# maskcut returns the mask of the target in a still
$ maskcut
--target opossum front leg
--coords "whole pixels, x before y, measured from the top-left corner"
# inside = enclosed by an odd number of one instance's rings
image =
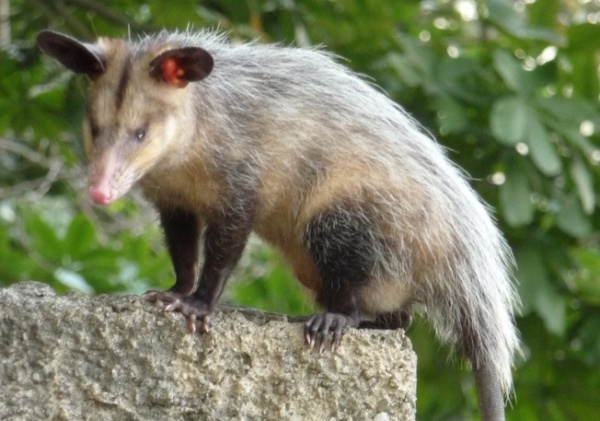
[[[232,201],[230,205],[216,211],[209,219],[205,230],[204,247],[205,259],[197,290],[192,295],[184,296],[179,293],[169,292],[171,296],[176,298],[165,307],[165,311],[176,311],[181,313],[186,317],[188,329],[191,333],[195,332],[197,319],[201,322],[201,332],[208,333],[210,326],[210,316],[223,290],[226,281],[233,268],[241,256],[251,230],[254,218],[255,204],[252,199],[253,195],[247,194],[243,199]],[[173,263],[184,265],[186,261],[180,256],[173,256]]]
[[[234,213],[227,215],[223,215],[207,227],[205,241],[205,261],[198,288],[193,295],[193,311],[188,317],[189,323],[194,321],[196,316],[202,319],[202,332],[208,332],[210,325],[209,317],[222,293],[226,282],[233,268],[239,259],[245,246],[252,227],[252,220],[250,212],[244,215]]]
[[[176,276],[176,282],[169,290],[165,291],[150,290],[143,295],[151,301],[160,301],[168,305],[164,308],[168,311],[180,304],[186,297],[192,294],[197,277],[197,273],[199,246],[199,241],[201,226],[197,216],[193,213],[180,208],[159,208],[160,221],[163,229],[167,246]]]
[[[317,299],[327,312],[314,315],[305,323],[304,331],[307,344],[312,348],[319,343],[320,352],[324,350],[331,335],[331,347],[333,351],[339,346],[343,331],[347,327],[358,327],[360,320],[360,294],[365,284],[369,282],[375,262],[377,241],[371,221],[358,206],[339,206],[319,213],[309,224],[305,232],[305,243],[321,277],[321,290]]]

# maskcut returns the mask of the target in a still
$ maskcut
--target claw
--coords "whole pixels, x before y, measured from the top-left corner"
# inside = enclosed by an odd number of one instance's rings
[[[315,345],[316,338],[318,326],[313,325],[318,320],[315,314],[304,324],[305,334],[305,340],[309,347],[309,349],[313,349]]]
[[[207,316],[205,316],[202,320],[201,328],[201,332],[204,333],[209,333],[210,329],[210,318]]]
[[[207,304],[191,296],[171,291],[156,291],[152,290],[145,293],[144,297],[153,302],[158,301],[162,302],[164,306],[163,311],[168,313],[177,312],[181,313],[186,319],[186,325],[188,332],[193,334],[197,331],[196,320],[201,319],[200,331],[203,333],[208,333],[210,329],[210,319],[208,316],[212,310]]]
[[[339,347],[341,343],[342,333],[342,329],[337,328],[334,332],[333,335],[331,346],[331,351],[335,353]]]
[[[323,353],[326,349],[327,337],[326,335],[323,335],[320,343],[319,350],[319,354],[323,354]]]
[[[305,332],[305,341],[307,345],[311,348],[311,337],[309,333],[307,332]]]
[[[189,333],[194,334],[196,331],[196,323],[195,325],[196,319],[196,315],[194,314],[190,314],[187,318],[187,328]]]
[[[307,332],[306,335],[306,342],[308,346],[309,349],[313,349],[315,345],[315,339],[313,335],[309,332]]]
[[[359,319],[357,315],[348,315],[340,313],[324,313],[314,315],[304,324],[304,338],[310,349],[312,349],[317,345],[319,353],[323,353],[329,347],[332,352],[336,352],[340,345],[345,327],[356,327],[359,323]]]

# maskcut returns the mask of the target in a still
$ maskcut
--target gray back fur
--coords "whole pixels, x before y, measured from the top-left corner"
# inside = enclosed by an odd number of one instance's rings
[[[518,301],[509,274],[513,262],[509,247],[496,227],[488,210],[469,185],[461,171],[447,158],[442,148],[399,106],[382,93],[340,64],[330,55],[319,50],[230,43],[222,36],[209,32],[172,34],[167,32],[143,39],[133,47],[143,51],[153,44],[170,43],[179,46],[199,46],[210,52],[215,61],[214,71],[206,80],[194,85],[198,140],[210,145],[212,160],[226,162],[244,162],[247,167],[242,176],[232,171],[230,183],[258,185],[265,170],[276,165],[283,183],[298,187],[294,198],[299,207],[310,194],[311,183],[306,177],[325,177],[327,165],[352,156],[386,176],[388,185],[383,186],[379,180],[348,179],[348,184],[357,184],[370,191],[374,206],[370,218],[379,218],[386,228],[373,235],[385,236],[374,279],[385,274],[393,276],[411,289],[413,302],[422,303],[439,337],[450,343],[458,343],[474,364],[490,365],[507,394],[511,388],[511,370],[513,358],[519,347],[512,314]],[[408,257],[415,253],[413,236],[421,247],[434,249],[438,243],[447,245],[445,254],[427,267],[416,267]]]

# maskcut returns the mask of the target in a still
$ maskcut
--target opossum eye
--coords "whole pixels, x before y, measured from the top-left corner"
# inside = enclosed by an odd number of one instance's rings
[[[146,134],[146,129],[144,128],[140,128],[136,130],[135,130],[133,134],[135,139],[139,142],[140,142],[144,141]]]
[[[92,142],[95,143],[96,140],[100,133],[100,130],[97,124],[94,120],[90,118],[88,121],[89,128]]]
[[[99,129],[97,125],[92,123],[90,126],[90,131],[92,139],[94,140],[98,137],[99,133]]]

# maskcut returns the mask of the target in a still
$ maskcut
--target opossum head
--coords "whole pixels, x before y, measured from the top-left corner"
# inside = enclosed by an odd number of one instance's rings
[[[185,154],[185,142],[189,142],[194,132],[195,121],[192,100],[187,84],[201,80],[209,75],[213,67],[213,57],[206,51],[197,47],[183,47],[166,44],[135,44],[121,40],[101,38],[94,44],[84,43],[65,35],[45,30],[38,35],[37,43],[42,50],[73,72],[87,75],[90,80],[89,96],[86,116],[84,122],[84,144],[89,163],[89,196],[96,204],[108,205],[129,191],[135,182],[150,172],[173,165]]]

